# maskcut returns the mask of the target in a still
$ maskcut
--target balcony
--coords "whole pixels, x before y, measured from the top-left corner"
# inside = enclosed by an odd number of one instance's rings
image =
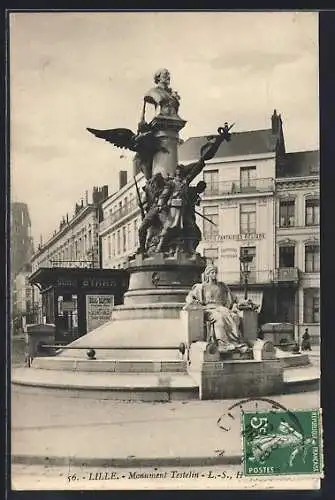
[[[249,194],[269,192],[274,192],[275,187],[273,178],[260,178],[251,181],[247,184],[241,183],[240,180],[228,181],[221,181],[212,184],[208,184],[204,193],[204,196],[213,196],[243,194]]]
[[[248,278],[248,284],[265,284],[273,282],[273,270],[263,270],[261,271],[251,271]],[[218,280],[224,282],[228,285],[239,285],[243,286],[244,282],[244,279],[240,271],[232,272],[228,271],[219,273]]]
[[[295,267],[283,267],[281,268],[277,268],[275,272],[275,282],[280,283],[298,283],[299,279],[299,269]]]
[[[50,260],[49,262],[49,266],[47,267],[55,268],[53,267],[68,268],[99,268],[99,264],[97,261],[81,260]]]

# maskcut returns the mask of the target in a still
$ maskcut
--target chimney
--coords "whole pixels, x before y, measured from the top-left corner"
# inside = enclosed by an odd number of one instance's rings
[[[108,185],[104,185],[103,187],[102,185],[102,197],[103,201],[107,199],[108,197]]]
[[[93,187],[92,196],[92,200],[93,204],[97,204],[99,200],[98,199],[98,192],[96,186]]]
[[[276,110],[275,108],[272,116],[271,119],[272,130],[272,134],[276,135],[279,134],[282,122],[281,120],[281,116],[280,114],[278,115]]]
[[[122,170],[120,171],[119,172],[119,189],[122,189],[127,183],[127,171],[123,170]]]
[[[86,189],[85,194],[86,205],[88,205],[88,192]]]

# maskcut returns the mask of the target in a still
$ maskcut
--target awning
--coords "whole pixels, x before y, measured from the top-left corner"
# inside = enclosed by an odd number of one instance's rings
[[[257,312],[260,313],[262,307],[263,295],[263,291],[248,291],[248,299],[251,299],[258,307],[258,308]],[[238,302],[243,302],[244,300],[244,291],[233,291],[233,295],[237,297]]]

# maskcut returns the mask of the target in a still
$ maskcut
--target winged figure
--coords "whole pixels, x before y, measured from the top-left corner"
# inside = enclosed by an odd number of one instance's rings
[[[91,128],[87,128],[88,131],[97,137],[103,139],[117,147],[123,149],[127,149],[136,153],[134,158],[134,162],[143,172],[146,179],[151,178],[153,157],[159,151],[166,150],[161,145],[160,139],[154,136],[152,129],[148,125],[139,127],[137,134],[126,128],[120,128],[104,130],[100,130]]]

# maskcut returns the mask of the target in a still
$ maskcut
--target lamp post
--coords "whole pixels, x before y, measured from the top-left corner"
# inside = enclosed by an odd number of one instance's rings
[[[244,299],[247,300],[248,298],[248,282],[250,271],[250,265],[253,259],[252,255],[245,254],[240,256],[240,262],[241,272],[243,277],[244,283]]]

